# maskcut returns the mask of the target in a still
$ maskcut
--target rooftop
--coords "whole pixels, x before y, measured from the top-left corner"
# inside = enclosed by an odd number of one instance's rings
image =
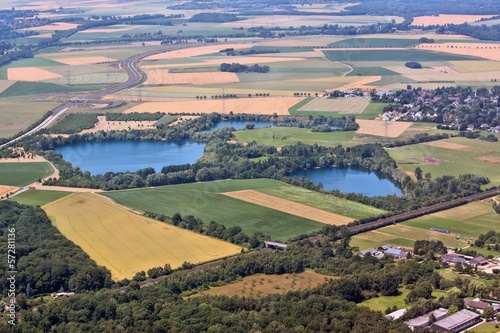
[[[458,326],[463,325],[480,317],[480,315],[469,310],[463,309],[443,319],[437,321],[433,324],[431,328],[435,326],[438,326],[446,330],[452,330]]]

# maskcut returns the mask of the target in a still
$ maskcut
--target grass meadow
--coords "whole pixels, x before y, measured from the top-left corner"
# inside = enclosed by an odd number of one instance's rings
[[[12,136],[25,129],[38,120],[46,113],[54,108],[59,104],[52,102],[24,102],[4,101],[0,101],[0,138],[6,138]]]
[[[158,187],[153,189],[145,189],[107,192],[102,194],[120,204],[139,211],[149,211],[164,214],[170,216],[179,212],[182,216],[191,215],[200,218],[207,224],[211,221],[215,221],[228,227],[240,226],[248,235],[258,231],[271,236],[275,240],[285,241],[301,234],[308,233],[321,229],[324,224],[321,223],[228,197],[219,193],[247,189],[258,189],[262,187],[275,186],[276,182],[264,179],[246,181],[223,181]]]
[[[360,303],[359,305],[366,306],[374,311],[379,311],[384,313],[387,308],[395,306],[399,309],[399,308],[403,308],[406,306],[405,301],[406,296],[409,294],[409,290],[403,289],[399,295],[395,296],[381,296],[369,299]],[[432,292],[432,296],[437,299],[444,295],[445,292],[437,290]]]
[[[429,143],[405,146],[388,150],[389,154],[397,163],[400,168],[406,171],[413,172],[416,167],[421,167],[423,174],[430,173],[434,177],[449,175],[457,176],[461,174],[472,173],[479,174],[489,178],[492,183],[486,186],[496,185],[500,185],[499,163],[494,161],[500,160],[500,155],[499,144],[484,141],[477,139],[472,140],[466,138],[457,137]],[[490,157],[491,161],[483,160]]]
[[[312,144],[316,143],[325,146],[351,145],[355,135],[354,131],[315,132],[311,132],[309,129],[289,127],[275,127],[273,128],[265,128],[255,129],[251,131],[238,131],[234,132],[236,139],[241,142],[249,142],[256,141],[257,143],[280,147],[296,144],[298,141],[307,144]]]
[[[11,198],[11,200],[15,201],[21,204],[29,205],[34,206],[42,206],[66,196],[72,193],[70,192],[62,191],[40,190],[30,190],[22,193]]]
[[[208,295],[222,295],[230,297],[234,296],[247,297],[254,297],[258,298],[267,296],[271,294],[279,294],[298,290],[311,289],[326,282],[335,277],[320,274],[313,271],[306,271],[296,274],[269,275],[257,274],[246,277],[237,282],[222,286],[212,287],[207,290],[201,291],[192,297]]]
[[[364,61],[399,61],[403,62],[410,61],[442,61],[465,60],[477,60],[477,58],[467,56],[444,53],[411,49],[407,50],[357,50],[353,49],[351,50],[327,50],[323,51],[327,58],[333,61],[349,62]]]
[[[371,247],[377,247],[386,243],[413,248],[414,241],[423,239],[432,240],[440,240],[447,246],[457,248],[468,246],[468,242],[471,238],[476,239],[481,233],[485,233],[491,230],[499,230],[500,226],[500,221],[497,214],[493,212],[490,200],[483,200],[474,202],[440,212],[416,218],[402,223],[389,226],[376,230],[356,235],[352,238],[351,245],[359,247],[362,250]],[[451,234],[447,234],[431,231],[433,227],[451,230]],[[486,255],[490,253],[478,248],[477,251]]]
[[[0,185],[8,185],[22,187],[37,181],[38,179],[46,177],[51,175],[54,171],[50,164],[46,162],[21,163],[11,162],[6,163],[0,163]]]
[[[80,247],[99,265],[107,267],[111,271],[113,279],[132,278],[137,272],[154,267],[163,266],[168,263],[174,268],[181,266],[183,262],[197,263],[204,262],[239,253],[241,248],[232,244],[215,239],[135,214],[113,203],[106,198],[95,194],[83,193],[75,193],[43,206],[52,222],[63,235]]]
[[[30,82],[18,81],[5,90],[0,94],[0,98],[16,97],[33,95],[52,94],[75,92],[93,91],[101,89],[110,85],[108,84],[89,84],[75,85],[69,86],[43,82]]]

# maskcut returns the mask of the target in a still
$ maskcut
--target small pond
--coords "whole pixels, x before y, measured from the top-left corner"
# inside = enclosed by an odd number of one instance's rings
[[[189,163],[193,163],[203,154],[206,144],[192,141],[173,142],[157,141],[136,141],[130,140],[124,141],[84,142],[58,147],[54,150],[62,154],[63,158],[74,166],[79,166],[82,171],[90,171],[92,175],[99,174],[103,174],[109,171],[117,172],[134,171],[148,167],[152,167],[159,173],[164,165],[177,165]]]
[[[339,190],[343,192],[351,192],[360,193],[371,197],[375,196],[398,195],[402,195],[402,191],[393,183],[388,179],[382,177],[376,173],[352,168],[321,168],[317,169],[300,170],[292,174],[291,178],[298,178],[302,177],[310,179],[314,184],[322,183],[325,190]]]

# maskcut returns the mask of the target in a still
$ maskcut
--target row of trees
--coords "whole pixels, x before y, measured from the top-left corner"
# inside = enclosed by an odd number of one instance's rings
[[[266,65],[262,66],[255,64],[251,66],[244,65],[237,63],[231,63],[233,64],[226,63],[222,63],[219,68],[221,72],[231,72],[235,73],[248,72],[267,73],[270,69],[270,67]]]

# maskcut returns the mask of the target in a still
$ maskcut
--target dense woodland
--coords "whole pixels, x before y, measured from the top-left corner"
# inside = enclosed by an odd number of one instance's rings
[[[16,254],[16,280],[18,292],[32,296],[38,294],[56,292],[62,290],[83,291],[98,290],[106,287],[110,287],[112,282],[110,273],[106,268],[97,266],[93,260],[77,246],[63,236],[52,224],[42,209],[20,205],[14,202],[6,201],[0,201],[0,232],[2,240],[0,244],[0,252],[7,254],[8,244],[5,240],[9,229],[15,228]],[[0,276],[3,282],[9,275],[5,267],[7,259],[0,266]],[[7,295],[7,283],[2,283],[2,295]]]
[[[43,302],[38,298],[29,302],[23,290],[18,297],[18,305],[23,315],[16,326],[7,328],[7,324],[0,324],[0,331],[22,332],[63,331],[132,332],[299,332],[411,332],[401,321],[389,322],[382,314],[356,304],[373,297],[398,295],[403,287],[411,290],[407,297],[409,312],[406,316],[416,316],[439,307],[448,307],[452,312],[463,309],[463,297],[500,297],[500,286],[498,279],[488,286],[469,279],[458,278],[453,281],[445,279],[435,271],[443,264],[434,260],[436,254],[442,253],[442,243],[430,241],[417,242],[415,250],[421,263],[414,260],[395,262],[389,257],[378,259],[368,255],[363,258],[353,255],[353,249],[349,246],[350,237],[347,229],[326,225],[322,232],[325,237],[314,244],[307,240],[292,244],[284,251],[261,250],[242,255],[219,266],[188,274],[167,272],[168,276],[152,286],[140,288],[137,279],[121,281],[112,288],[90,293],[80,290],[76,295],[55,301]],[[289,274],[300,273],[305,269],[313,269],[324,274],[340,277],[335,279],[326,278],[325,283],[306,291],[293,291],[280,295],[271,295],[264,298],[212,296],[185,298],[211,286],[226,284],[257,273],[274,274]],[[32,228],[47,219],[43,211],[6,202],[0,205],[0,212],[10,217],[15,209],[23,216],[24,212],[37,211],[37,216],[32,216],[23,223]],[[445,296],[436,299],[432,295],[433,290],[447,290]],[[60,237],[53,233],[43,238],[46,243]],[[18,225],[19,221],[8,218],[10,225]],[[65,258],[75,259],[75,253],[66,254]],[[27,311],[31,306],[36,306],[37,312]],[[126,289],[117,289],[121,285],[126,285]],[[148,270],[152,275],[157,270]]]

